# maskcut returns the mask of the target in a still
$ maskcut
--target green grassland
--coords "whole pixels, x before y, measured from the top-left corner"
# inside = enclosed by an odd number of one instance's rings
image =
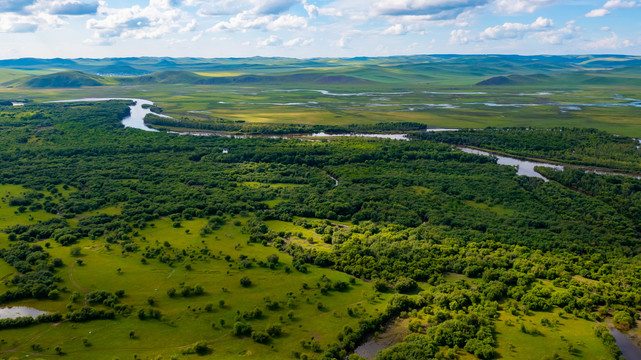
[[[350,277],[336,271],[314,267],[306,274],[295,271],[287,273],[284,268],[292,267],[291,258],[271,247],[248,242],[241,225],[227,224],[205,237],[198,235],[199,229],[207,223],[206,218],[183,222],[177,229],[169,219],[161,219],[153,222],[136,236],[136,243],[141,247],[161,245],[166,241],[170,247],[190,254],[190,260],[166,265],[154,259],[143,265],[140,257],[111,249],[105,241],[84,239],[77,244],[83,249],[79,258],[70,257],[69,248],[53,244],[49,250],[52,256],[62,258],[65,265],[59,272],[62,282],[60,286],[67,289],[59,300],[40,301],[30,300],[15,302],[12,306],[33,306],[45,311],[64,312],[67,307],[79,308],[83,302],[70,303],[68,299],[72,292],[83,294],[99,290],[114,292],[124,290],[123,304],[139,307],[149,307],[148,298],[154,298],[153,308],[162,312],[162,320],[139,320],[135,314],[112,321],[96,321],[85,323],[42,324],[28,328],[2,332],[3,343],[0,347],[0,356],[51,355],[54,347],[60,346],[66,354],[78,359],[129,358],[135,353],[144,358],[181,354],[182,349],[200,340],[206,341],[213,350],[212,355],[222,357],[249,356],[264,359],[280,359],[290,356],[291,349],[306,352],[299,343],[313,337],[323,346],[335,340],[333,335],[346,325],[356,326],[360,316],[347,316],[347,307],[360,307],[363,314],[380,312],[385,306],[387,295],[375,294],[370,284],[358,280],[346,291],[321,295],[317,286],[323,276],[334,280],[348,281]],[[254,343],[250,338],[236,338],[229,334],[237,312],[247,312],[259,307],[265,315],[249,322],[256,331],[275,323],[283,324],[283,335],[266,345]],[[270,254],[276,254],[281,260],[274,270],[254,265],[246,270],[238,260],[241,253],[250,259],[263,260]],[[183,284],[203,286],[205,293],[199,296],[170,298],[167,294],[169,287],[180,289]],[[266,310],[265,297],[282,304],[278,310]],[[245,289],[238,283],[242,276],[248,276],[253,284]],[[300,228],[290,225],[277,228],[296,232]],[[209,249],[214,256],[202,256],[202,249]],[[33,352],[33,344],[41,345],[43,351]],[[7,277],[11,270],[2,268],[0,273]],[[131,330],[137,335],[133,340],[128,337]],[[88,339],[90,346],[83,345],[82,338]],[[205,310],[207,304],[213,304],[213,310]],[[231,256],[230,262],[223,259],[226,254]],[[76,263],[77,258],[82,260],[82,266]],[[320,301],[324,308],[317,309]],[[293,318],[287,316],[292,310]]]
[[[138,97],[155,101],[167,114],[176,118],[211,123],[219,119],[269,125],[315,125],[330,126],[354,124],[367,125],[390,122],[415,122],[430,127],[459,128],[509,127],[513,126],[598,128],[616,134],[641,137],[641,126],[636,119],[636,106],[603,107],[602,104],[625,103],[639,92],[641,75],[635,57],[533,57],[445,57],[416,57],[353,59],[316,59],[307,61],[291,59],[262,59],[199,61],[185,59],[160,61],[163,71],[141,76],[107,77],[96,75],[100,71],[91,69],[109,64],[109,59],[76,61],[66,67],[77,71],[15,79],[20,74],[60,70],[61,66],[50,62],[31,66],[34,70],[0,69],[6,73],[4,87],[0,89],[0,99],[26,99],[41,101],[88,97]],[[150,59],[129,60],[132,68],[157,71]],[[502,76],[512,82],[506,84],[494,83],[489,80]],[[580,110],[565,110],[564,105],[580,104]],[[490,81],[490,86],[477,85],[484,80]],[[211,82],[222,78],[229,82]]]

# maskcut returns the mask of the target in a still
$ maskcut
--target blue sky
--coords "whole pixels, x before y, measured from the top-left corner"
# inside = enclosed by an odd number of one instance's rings
[[[572,54],[601,53],[641,55],[641,0],[575,0],[567,1],[545,0],[207,0],[0,0],[0,58],[37,57],[108,57],[141,56],[245,57],[254,56],[325,57],[376,56],[449,53],[464,54]]]

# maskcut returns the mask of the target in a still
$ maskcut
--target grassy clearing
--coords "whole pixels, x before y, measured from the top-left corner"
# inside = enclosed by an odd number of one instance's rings
[[[478,203],[473,201],[467,200],[463,202],[467,205],[481,210],[488,211],[492,212],[499,215],[513,215],[515,211],[511,209],[505,208],[504,206],[500,205],[490,205],[483,203]]]
[[[500,312],[500,319],[496,322],[498,345],[497,351],[503,359],[538,359],[551,358],[556,354],[562,358],[591,359],[609,359],[610,356],[607,349],[598,338],[594,335],[593,322],[578,318],[557,309],[551,312],[537,312],[530,315],[514,316],[505,312]],[[545,318],[553,324],[545,327],[541,322]],[[528,333],[524,333],[521,329],[522,324]]]
[[[346,325],[355,326],[360,318],[347,316],[347,307],[361,307],[364,313],[374,313],[385,308],[387,295],[376,295],[369,283],[358,281],[347,291],[321,295],[318,286],[323,276],[333,280],[349,281],[349,276],[335,271],[311,266],[309,273],[305,274],[292,270],[288,274],[286,267],[293,269],[291,258],[270,246],[248,243],[241,226],[233,224],[238,218],[203,238],[198,231],[208,223],[206,219],[183,221],[177,229],[169,219],[159,219],[137,234],[135,241],[141,248],[167,245],[191,255],[187,260],[164,263],[151,258],[144,264],[140,253],[123,253],[120,248],[98,240],[82,239],[77,245],[82,248],[80,258],[71,257],[69,249],[54,243],[49,251],[53,257],[60,257],[66,264],[58,273],[62,280],[60,287],[68,289],[59,300],[21,301],[11,305],[32,306],[42,310],[65,312],[67,306],[78,309],[82,303],[71,304],[68,299],[72,292],[85,293],[98,290],[110,291],[126,290],[121,302],[135,308],[130,316],[111,321],[94,321],[86,323],[63,322],[54,327],[49,323],[22,329],[2,331],[7,343],[0,346],[0,355],[23,356],[34,352],[32,345],[37,344],[43,349],[36,353],[53,356],[56,345],[75,359],[130,358],[134,352],[142,357],[167,356],[181,353],[183,348],[200,340],[206,341],[213,350],[212,356],[229,357],[245,355],[263,359],[280,359],[289,357],[291,350],[301,351],[313,358],[319,355],[301,347],[300,342],[313,337],[323,346],[335,340],[334,335]],[[263,330],[271,323],[282,323],[284,334],[265,345],[254,343],[250,338],[238,338],[230,334],[237,312],[247,312],[259,307],[263,313],[262,318],[248,321],[254,329]],[[239,260],[242,254],[249,259],[264,260],[269,254],[276,254],[281,260],[275,270],[255,264],[245,269]],[[167,289],[199,284],[206,292],[199,296],[185,297],[178,295],[172,298],[167,295]],[[154,299],[153,308],[162,312],[162,320],[139,320],[136,315],[138,308],[150,308],[149,297]],[[267,310],[265,296],[282,304],[277,310]],[[307,231],[290,223],[271,224],[282,229]],[[250,287],[244,288],[238,282],[245,275],[253,281]],[[0,275],[11,273],[11,268],[0,268]],[[81,338],[87,338],[91,346],[84,346]],[[129,339],[130,330],[135,332],[135,339]],[[210,255],[202,255],[205,248],[210,250]],[[210,311],[205,310],[208,303],[213,305]],[[291,320],[287,315],[291,310],[294,316]],[[103,209],[102,214],[116,209]],[[82,266],[75,262],[82,259]],[[225,305],[220,307],[221,299]]]
[[[9,203],[12,198],[23,198],[27,193],[33,191],[20,186],[7,184],[5,185],[0,185],[0,224],[2,229],[20,224],[30,224],[56,217],[56,215],[45,212],[44,210],[18,212],[18,206],[9,206]],[[69,191],[65,190],[65,192],[60,192],[60,196],[67,196]],[[6,234],[0,232],[0,239],[6,239]],[[46,196],[51,196],[50,192],[40,191]]]

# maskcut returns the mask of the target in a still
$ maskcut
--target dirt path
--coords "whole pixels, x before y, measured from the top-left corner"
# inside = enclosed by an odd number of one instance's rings
[[[76,282],[74,278],[73,277],[73,269],[76,264],[74,263],[71,264],[69,271],[69,278],[72,284],[82,292],[85,294],[88,294],[89,292],[88,290]],[[84,299],[83,306],[87,307],[87,301],[85,296]]]
[[[73,271],[75,264],[76,263],[73,263],[70,268],[69,271],[69,278],[72,284],[82,292],[86,294],[89,292],[86,288],[82,287],[81,285],[77,283],[73,277]]]

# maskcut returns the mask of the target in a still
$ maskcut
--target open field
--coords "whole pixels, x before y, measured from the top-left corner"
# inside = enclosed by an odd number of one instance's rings
[[[355,326],[359,318],[347,316],[346,307],[360,307],[364,313],[374,313],[384,308],[386,295],[376,295],[369,284],[359,280],[346,291],[320,295],[316,284],[325,276],[331,280],[349,281],[349,276],[332,270],[313,268],[306,275],[295,271],[288,273],[284,269],[292,266],[290,257],[277,251],[271,247],[247,242],[247,236],[241,231],[242,225],[233,225],[234,218],[218,230],[204,237],[198,235],[200,228],[206,224],[206,220],[183,221],[180,228],[174,228],[167,218],[152,223],[135,238],[140,247],[161,246],[165,241],[173,248],[190,253],[187,259],[170,265],[153,260],[143,265],[139,256],[123,254],[100,241],[84,240],[77,243],[82,250],[79,258],[70,256],[69,248],[53,244],[49,251],[53,257],[60,257],[66,265],[59,272],[62,279],[60,286],[67,289],[58,301],[23,301],[11,304],[15,306],[33,306],[45,311],[64,312],[67,305],[76,308],[82,303],[70,303],[68,297],[74,292],[81,294],[97,291],[115,292],[122,289],[126,292],[121,303],[135,307],[149,307],[162,312],[162,320],[139,320],[135,313],[115,321],[98,321],[87,323],[56,323],[54,332],[51,323],[3,333],[4,344],[0,348],[0,354],[21,356],[32,353],[34,343],[43,347],[42,354],[52,354],[54,346],[61,346],[67,355],[80,359],[97,359],[107,350],[112,357],[128,358],[134,353],[146,358],[158,355],[168,356],[181,353],[181,349],[199,340],[206,341],[218,356],[251,355],[256,358],[279,359],[290,356],[288,349],[306,351],[298,343],[313,336],[322,346],[334,340],[333,335],[345,325]],[[282,323],[284,334],[267,345],[255,344],[250,338],[230,341],[233,337],[230,333],[236,314],[250,311],[261,308],[265,315],[249,322],[255,330],[262,329],[273,323]],[[274,270],[254,265],[247,269],[240,266],[239,255],[246,255],[249,259],[264,260],[269,254],[276,254],[281,260]],[[166,294],[169,288],[179,289],[184,285],[200,285],[206,290],[203,295],[188,297],[177,295],[172,299]],[[269,310],[265,308],[265,297],[282,304],[279,309]],[[242,288],[238,279],[247,275],[252,281],[250,288]],[[212,255],[202,256],[202,249],[209,249]],[[135,331],[136,339],[129,339],[129,331]],[[91,346],[82,345],[82,338],[87,338]],[[152,308],[148,303],[149,297],[155,300]],[[318,302],[323,302],[323,310],[318,309]],[[76,259],[82,259],[83,265],[76,264]],[[205,310],[208,304],[214,305],[211,310]],[[223,258],[227,255],[231,256],[229,262]],[[302,288],[305,283],[309,285],[309,289]]]

